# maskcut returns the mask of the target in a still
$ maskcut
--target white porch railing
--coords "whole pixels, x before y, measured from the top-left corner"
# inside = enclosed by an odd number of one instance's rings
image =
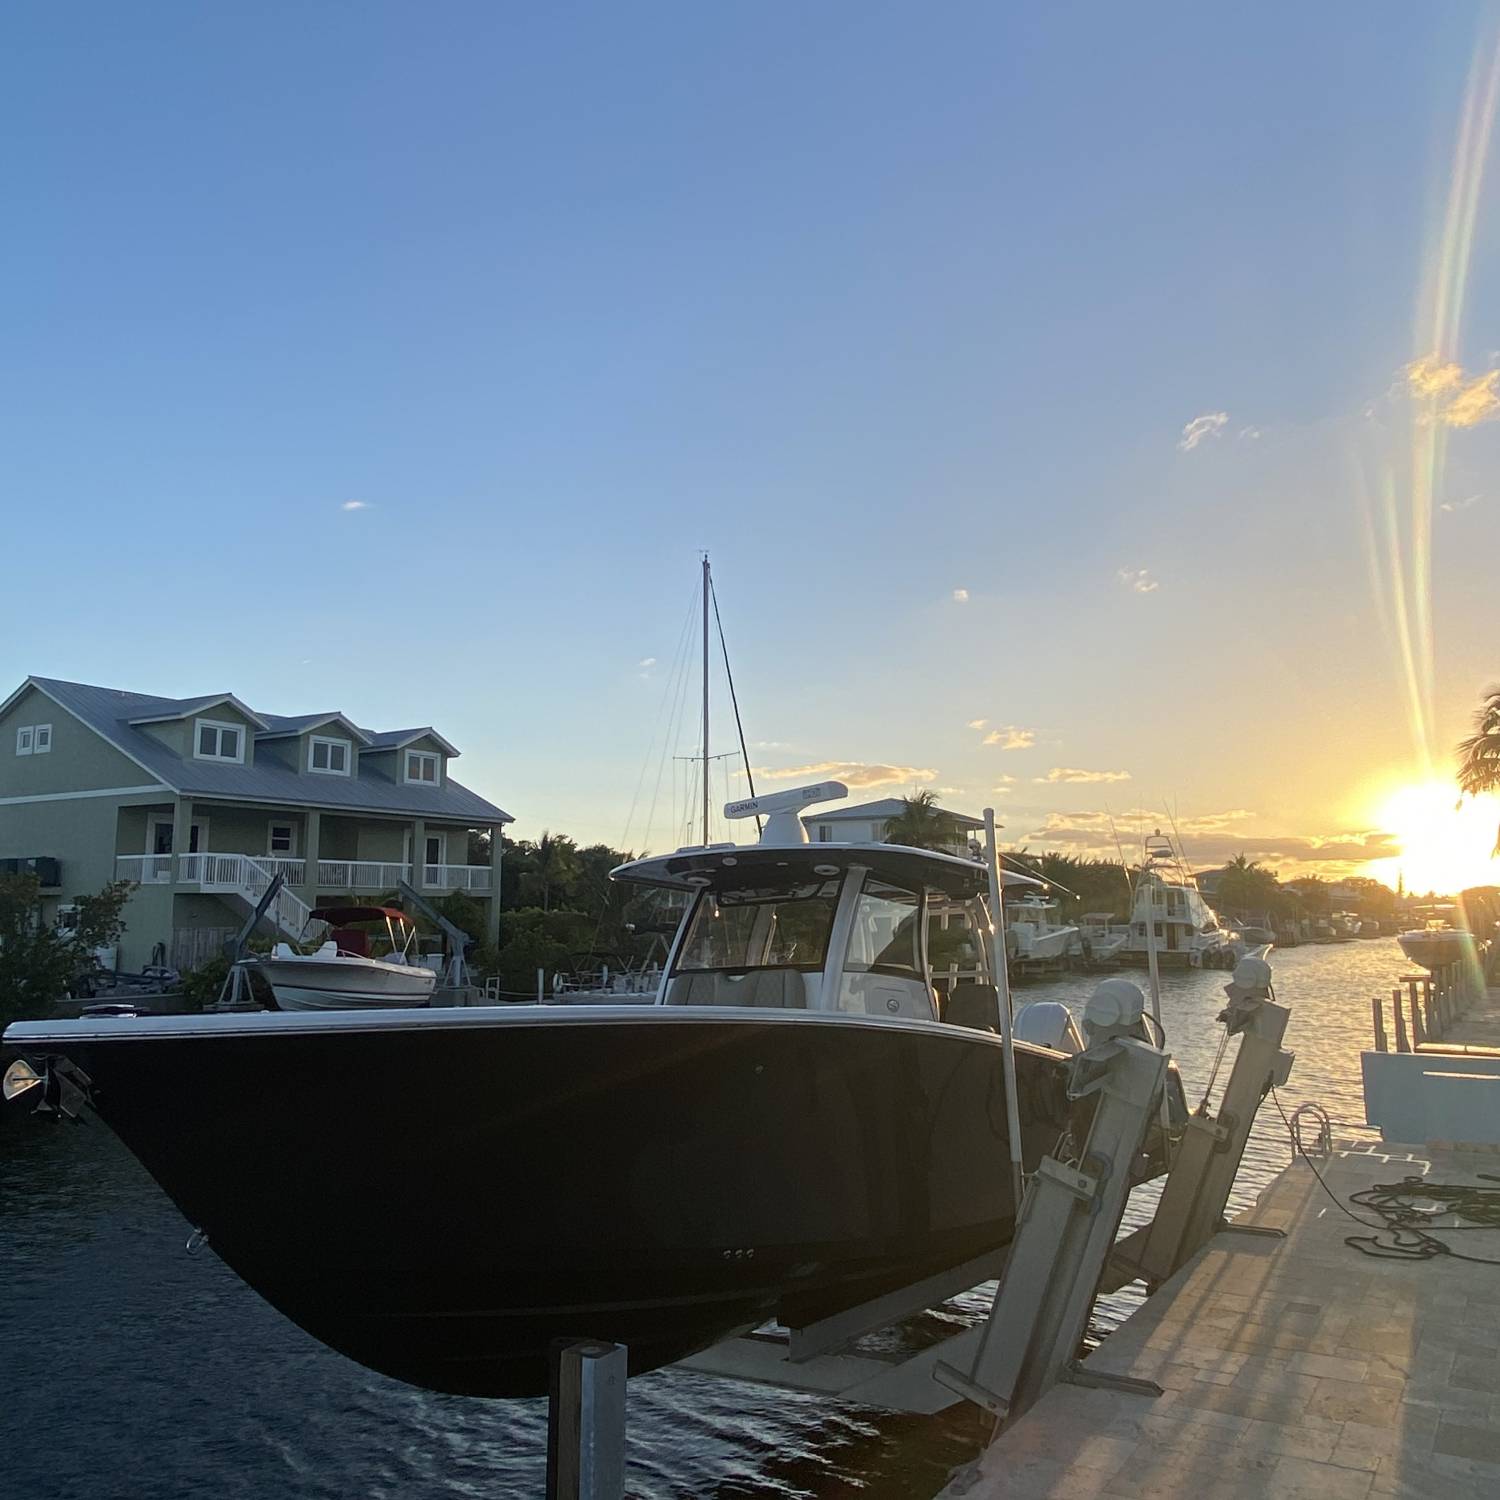
[[[306,860],[299,858],[268,856],[264,858],[255,857],[256,862],[282,874],[288,884],[301,885],[306,881]]]
[[[369,861],[340,861],[320,860],[318,864],[318,887],[352,891],[356,890],[393,891],[399,883],[410,879],[411,867],[404,863]]]
[[[467,891],[477,893],[488,893],[491,888],[491,870],[489,866],[449,865],[424,865],[423,870],[424,887],[428,889]]]
[[[182,854],[178,860],[179,879],[186,884],[197,884],[202,891],[237,895],[251,907],[257,906],[276,873],[270,861],[239,854],[218,853]],[[287,934],[301,934],[312,909],[289,889],[282,887],[265,914]]]
[[[171,883],[172,855],[139,854],[116,856],[116,873],[118,878],[130,880],[142,884]]]

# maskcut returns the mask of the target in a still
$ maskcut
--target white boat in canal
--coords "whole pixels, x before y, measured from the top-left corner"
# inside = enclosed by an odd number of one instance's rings
[[[1430,971],[1446,967],[1476,957],[1478,949],[1472,931],[1452,925],[1458,909],[1450,904],[1416,908],[1413,914],[1423,920],[1423,926],[1398,933],[1397,939],[1402,951],[1411,962]]]
[[[1224,930],[1169,840],[1158,831],[1146,840],[1144,867],[1136,885],[1128,936],[1118,955],[1123,962],[1148,963],[1152,940],[1147,924],[1153,924],[1156,960],[1161,967],[1228,967],[1239,957],[1232,935]]]
[[[302,953],[286,943],[278,943],[268,955],[244,959],[241,966],[255,971],[269,983],[277,1009],[288,1011],[356,1010],[421,1007],[431,1004],[436,982],[436,972],[419,962],[414,954],[415,928],[407,914],[395,908],[353,906],[320,909],[313,915],[335,929],[333,936],[312,953]],[[369,935],[359,924],[384,921],[391,950],[378,958],[369,955]]]
[[[1085,964],[1108,964],[1117,960],[1130,936],[1129,924],[1116,922],[1113,914],[1105,911],[1082,914],[1079,924],[1080,944]]]
[[[1022,964],[1060,961],[1079,946],[1079,927],[1058,921],[1060,906],[1058,902],[1038,894],[1030,894],[1020,900],[1006,905],[1006,927],[1007,947],[1012,960]]]

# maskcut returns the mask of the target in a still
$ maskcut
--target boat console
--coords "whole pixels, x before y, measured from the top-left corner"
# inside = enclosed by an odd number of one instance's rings
[[[841,783],[826,783],[726,806],[729,817],[767,816],[759,844],[698,846],[629,863],[612,872],[619,880],[687,891],[693,895],[666,964],[657,1002],[666,1005],[807,1010],[923,1021],[945,1020],[933,982],[928,943],[929,917],[935,909],[962,914],[965,926],[987,932],[986,869],[974,861],[930,850],[872,843],[808,843],[798,810],[848,793]],[[990,981],[985,943],[974,946],[981,984]],[[1038,886],[1039,881],[1007,871],[1004,884]]]

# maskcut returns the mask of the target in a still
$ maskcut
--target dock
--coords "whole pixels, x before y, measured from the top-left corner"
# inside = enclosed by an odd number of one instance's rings
[[[1426,1260],[1374,1259],[1345,1243],[1345,1236],[1369,1234],[1339,1209],[1355,1191],[1412,1177],[1495,1188],[1478,1174],[1500,1172],[1500,1148],[1459,1151],[1381,1144],[1343,1147],[1315,1163],[1328,1191],[1302,1160],[1285,1170],[1237,1223],[1281,1230],[1285,1239],[1222,1231],[1083,1362],[1082,1371],[1156,1382],[1162,1395],[1057,1384],[944,1490],[941,1500],[1260,1500],[1264,1497],[1353,1500],[1371,1497],[1459,1500],[1500,1495],[1500,1269],[1441,1256]],[[1500,1231],[1441,1236],[1466,1253],[1500,1259]]]

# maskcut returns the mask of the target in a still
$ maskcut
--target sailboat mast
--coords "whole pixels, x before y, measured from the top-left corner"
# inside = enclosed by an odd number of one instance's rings
[[[710,647],[709,613],[710,605],[710,567],[708,555],[705,551],[702,561],[702,724],[701,771],[702,793],[702,842],[705,847],[710,843],[709,821],[710,791],[709,787],[710,755],[709,651]]]

